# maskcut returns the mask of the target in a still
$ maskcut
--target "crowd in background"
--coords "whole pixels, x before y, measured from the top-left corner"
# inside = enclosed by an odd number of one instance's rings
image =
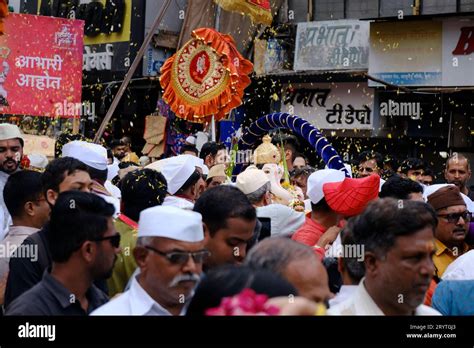
[[[325,315],[465,315],[474,313],[474,269],[471,262],[474,233],[471,223],[473,193],[468,186],[471,171],[468,159],[457,152],[447,159],[442,178],[437,178],[421,159],[410,158],[399,161],[372,151],[357,154],[349,167],[352,178],[339,170],[312,167],[291,140],[280,140],[255,156],[256,161],[230,176],[228,152],[223,144],[208,141],[198,150],[193,137],[188,138],[181,155],[155,160],[133,153],[129,139],[114,140],[107,147],[87,142],[76,136],[65,136],[57,141],[56,159],[23,154],[24,141],[18,127],[0,123],[0,233],[0,298],[5,315],[220,315],[262,314]],[[287,184],[279,160],[285,161],[289,176]]]

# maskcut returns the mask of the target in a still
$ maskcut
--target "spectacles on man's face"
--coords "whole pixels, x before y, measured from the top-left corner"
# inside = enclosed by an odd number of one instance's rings
[[[471,220],[472,216],[472,215],[470,212],[466,211],[461,213],[442,214],[438,214],[438,218],[439,217],[445,218],[449,223],[457,223],[461,217],[465,222],[469,222]]]
[[[150,246],[145,246],[145,248],[154,252],[159,255],[164,257],[171,263],[177,265],[185,265],[188,261],[191,255],[195,263],[200,264],[204,262],[210,255],[210,252],[207,250],[203,250],[195,252],[174,251],[166,253],[158,250]]]
[[[98,242],[108,240],[114,248],[118,248],[120,246],[121,236],[121,235],[117,233],[117,234],[110,236],[105,237],[92,240],[93,241]]]

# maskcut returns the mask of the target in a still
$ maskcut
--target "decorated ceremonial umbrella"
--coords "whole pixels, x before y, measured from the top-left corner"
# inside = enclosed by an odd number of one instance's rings
[[[252,145],[271,129],[282,128],[288,129],[299,135],[305,139],[315,148],[317,153],[323,160],[329,168],[339,170],[344,172],[347,178],[351,176],[345,167],[341,158],[337,152],[317,128],[307,121],[297,116],[286,113],[274,113],[262,117],[250,125],[248,129],[243,134],[239,142],[238,150],[244,150]]]
[[[270,0],[214,0],[214,2],[227,11],[244,13],[249,16],[254,23],[259,23],[267,25],[271,25],[272,21],[272,17]]]
[[[234,108],[241,104],[244,90],[250,83],[248,75],[252,72],[253,66],[251,62],[243,58],[236,48],[232,37],[208,28],[203,28],[192,31],[192,39],[185,44],[177,53],[167,60],[161,69],[160,83],[164,91],[163,98],[177,116],[192,122],[203,123],[209,122],[214,115],[216,121],[222,119]]]

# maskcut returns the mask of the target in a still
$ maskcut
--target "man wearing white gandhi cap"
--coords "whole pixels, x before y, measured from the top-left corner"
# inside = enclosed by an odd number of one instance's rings
[[[24,140],[19,128],[15,125],[6,123],[2,123],[0,126],[0,240],[3,240],[11,222],[11,218],[4,203],[3,194],[3,189],[10,175],[19,170],[20,170],[20,163],[23,156],[23,152]]]
[[[117,217],[120,211],[120,201],[110,193],[105,186],[107,182],[108,166],[107,151],[103,146],[85,141],[78,141],[77,140],[65,144],[62,149],[62,157],[72,157],[84,163],[88,167],[88,171],[93,182],[93,184],[91,192],[99,196],[109,203],[113,204],[115,208],[115,213],[114,217]]]
[[[138,275],[132,279],[129,290],[113,299],[108,303],[94,311],[91,315],[184,315],[188,304],[202,272],[203,263],[210,253],[204,247],[204,234],[201,214],[174,207],[156,206],[145,210],[140,213],[138,228],[138,238],[133,254],[140,271]]]
[[[164,199],[163,206],[172,206],[188,210],[192,210],[196,201],[205,188],[205,183],[202,178],[204,167],[204,163],[202,159],[189,155],[180,155],[155,162],[147,166],[147,168],[159,171],[163,174],[167,181],[168,187],[168,193],[171,194]]]

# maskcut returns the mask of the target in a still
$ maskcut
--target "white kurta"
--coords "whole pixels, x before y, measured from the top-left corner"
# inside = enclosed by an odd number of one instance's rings
[[[194,206],[194,204],[190,201],[180,197],[174,196],[167,196],[164,200],[163,204],[161,205],[166,206],[171,206],[187,210],[193,210]]]
[[[331,308],[339,304],[344,302],[349,299],[353,296],[358,287],[357,285],[342,285],[339,292],[337,293],[335,297],[329,300],[330,309]]]
[[[6,254],[0,256],[0,281],[4,276],[9,270],[9,262],[10,258],[15,250],[20,246],[27,237],[39,231],[39,229],[31,227],[21,226],[9,226],[8,232],[6,236],[0,243],[0,250],[6,251]],[[33,249],[31,256],[33,261],[35,251]]]
[[[347,300],[339,304],[329,308],[327,312],[328,315],[371,315],[384,316],[384,314],[371,297],[367,291],[364,284],[365,277],[363,278],[352,296]],[[416,316],[431,315],[441,315],[439,312],[432,308],[422,304],[416,308],[415,313]]]
[[[135,276],[131,283],[130,289],[114,298],[104,305],[89,314],[94,316],[101,315],[110,316],[114,315],[127,316],[135,315],[158,316],[171,316],[172,314],[153,299],[148,294],[141,286]],[[180,314],[181,315],[185,315],[186,305]]]
[[[4,239],[8,231],[9,227],[11,223],[11,218],[7,208],[4,201],[3,195],[3,191],[6,183],[9,177],[9,174],[0,171],[0,241]]]
[[[256,208],[256,212],[258,217],[266,218],[270,218],[271,230],[271,236],[284,236],[289,237],[293,234],[304,224],[305,220],[305,214],[302,212],[298,212],[291,208],[287,206],[280,204],[272,204],[265,206]]]

